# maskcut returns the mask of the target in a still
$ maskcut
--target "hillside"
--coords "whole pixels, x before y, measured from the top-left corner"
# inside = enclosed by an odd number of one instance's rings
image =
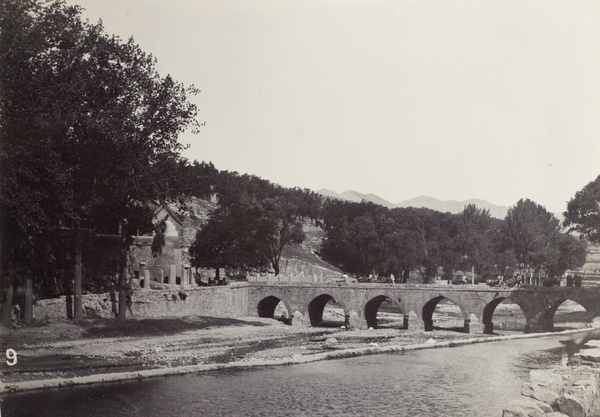
[[[282,255],[281,268],[281,274],[292,273],[299,273],[312,274],[319,270],[327,275],[333,275],[338,274],[342,271],[322,260],[316,253],[320,250],[322,239],[324,235],[324,230],[308,221],[303,222],[303,230],[306,236],[305,241],[300,245],[289,245],[285,247]],[[185,210],[179,210],[179,207],[172,205],[168,206],[172,211],[178,213],[179,217],[183,220],[182,231],[180,237],[180,243],[183,248],[188,248],[193,243],[197,231],[208,221],[211,212],[217,208],[218,204],[198,198],[193,197],[185,203]]]
[[[306,238],[302,244],[289,245],[285,247],[282,256],[285,260],[282,263],[282,273],[288,273],[303,272],[312,274],[311,270],[314,268],[319,269],[325,273],[331,275],[341,274],[341,270],[331,265],[320,258],[317,254],[320,249],[324,233],[323,229],[310,223],[306,220],[303,224],[303,228]]]

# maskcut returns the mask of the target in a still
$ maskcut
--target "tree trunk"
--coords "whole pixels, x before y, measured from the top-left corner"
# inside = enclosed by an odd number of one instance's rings
[[[25,284],[25,300],[23,316],[24,322],[28,325],[32,323],[33,319],[33,282],[31,274],[27,274]]]
[[[82,253],[81,230],[79,221],[75,221],[75,245],[74,249],[75,253],[74,276],[74,287],[73,291],[74,297],[74,319],[77,323],[83,319],[82,294]]]
[[[119,286],[118,309],[119,313],[117,317],[119,320],[124,321],[127,319],[126,314],[127,314],[126,293],[126,285],[127,267],[125,262],[121,269],[119,277]],[[126,253],[125,258],[126,260]]]
[[[11,328],[12,320],[11,314],[12,310],[13,288],[13,283],[11,277],[5,277],[4,280],[3,302],[2,307],[2,325],[7,328]]]
[[[282,245],[276,252],[274,256],[271,261],[272,265],[273,268],[276,276],[279,275],[280,271],[280,261],[283,249],[285,245]]]
[[[12,308],[12,289],[11,292],[10,299],[11,301],[8,307],[8,324],[6,324],[5,319],[6,315],[5,310],[7,303],[7,289],[5,290],[8,284],[9,277],[5,276],[4,253],[3,249],[4,245],[3,224],[3,218],[0,214],[0,295],[2,298],[2,309],[0,312],[0,325],[6,327],[10,327],[10,311]]]
[[[123,220],[120,222],[121,250],[119,264],[119,280],[118,291],[119,295],[118,300],[118,313],[117,318],[122,321],[126,320],[127,305],[126,304],[126,292],[127,270],[127,257],[129,248],[127,244],[128,239],[127,238],[128,229],[127,224],[127,220]]]

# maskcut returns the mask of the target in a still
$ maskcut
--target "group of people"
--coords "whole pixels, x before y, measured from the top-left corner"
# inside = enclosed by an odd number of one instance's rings
[[[564,278],[561,279],[557,278],[549,279],[551,278],[546,278],[543,280],[534,281],[529,277],[519,273],[511,277],[507,278],[499,274],[493,282],[488,282],[489,285],[498,286],[506,286],[510,287],[517,286],[522,286],[526,284],[553,286],[554,285],[572,287],[582,287],[582,277],[576,274],[569,274]]]
[[[576,274],[574,275],[568,274],[566,278],[566,286],[569,287],[581,287],[582,281],[582,277]]]

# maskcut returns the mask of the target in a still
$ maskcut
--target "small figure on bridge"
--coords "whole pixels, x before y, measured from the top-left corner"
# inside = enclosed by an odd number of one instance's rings
[[[348,314],[345,314],[345,320],[344,324],[346,331],[349,331],[350,329],[350,314],[346,313]]]
[[[566,280],[566,286],[568,287],[572,287],[573,285],[573,279],[571,275],[572,274],[568,274]]]

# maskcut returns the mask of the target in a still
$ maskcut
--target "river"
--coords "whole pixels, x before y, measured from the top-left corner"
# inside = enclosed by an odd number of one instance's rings
[[[2,399],[2,417],[33,416],[201,416],[428,416],[500,416],[504,405],[519,395],[522,382],[528,377],[528,371],[558,365],[565,355],[560,341],[570,336],[551,336],[538,338],[485,343],[451,348],[433,349],[323,361],[308,364],[238,370],[231,370],[112,384],[79,387],[9,395]]]

